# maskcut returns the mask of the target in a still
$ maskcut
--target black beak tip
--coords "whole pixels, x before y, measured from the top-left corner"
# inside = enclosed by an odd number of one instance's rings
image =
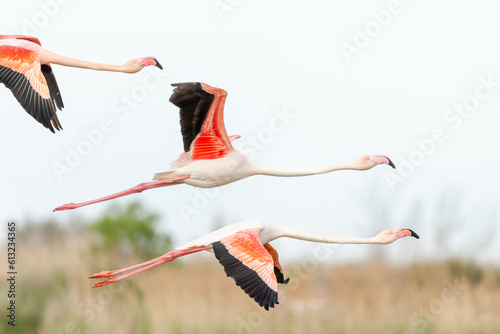
[[[391,166],[394,170],[396,168],[395,164],[387,157],[385,158],[387,158],[389,162],[389,166]]]
[[[160,64],[156,58],[155,59],[156,63],[156,67],[157,67],[162,70],[163,70],[163,68],[161,64]]]
[[[411,230],[410,229],[411,235],[411,236],[417,238],[415,239],[420,239],[419,235],[413,231]]]

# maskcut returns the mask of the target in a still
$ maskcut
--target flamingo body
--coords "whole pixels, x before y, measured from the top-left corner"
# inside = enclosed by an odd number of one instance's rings
[[[98,287],[115,282],[147,270],[176,258],[204,250],[213,252],[215,256],[223,267],[227,276],[232,278],[240,288],[266,310],[278,303],[278,284],[287,284],[289,280],[284,278],[282,267],[279,262],[278,252],[268,243],[280,237],[287,237],[315,242],[346,244],[388,244],[407,236],[419,238],[417,234],[408,228],[388,229],[371,238],[348,238],[321,236],[291,229],[278,224],[261,220],[248,220],[229,225],[217,230],[177,248],[173,251],[157,258],[134,266],[113,271],[102,271],[89,277],[92,278],[106,278],[93,285]]]
[[[180,176],[183,175],[189,175],[190,177],[182,181],[184,183],[195,187],[206,188],[210,188],[224,185],[243,179],[252,175],[251,163],[244,155],[237,151],[233,150],[223,157],[218,159],[195,160],[184,166],[176,170],[172,175]],[[154,179],[161,180],[161,177],[155,175]]]
[[[363,156],[350,163],[337,164],[312,168],[300,169],[288,169],[265,166],[250,160],[233,148],[231,142],[240,136],[228,136],[224,124],[223,114],[225,100],[228,94],[224,90],[210,86],[204,83],[182,83],[173,85],[175,88],[169,101],[179,107],[181,131],[184,150],[170,171],[157,173],[152,178],[157,181],[142,184],[112,195],[81,203],[71,203],[57,207],[54,211],[73,209],[83,206],[108,200],[154,188],[179,184],[186,184],[197,187],[209,188],[223,185],[255,175],[265,175],[285,177],[303,176],[321,174],[339,170],[367,170],[381,164],[386,164],[395,167],[390,159],[381,155]]]
[[[255,219],[238,222],[228,225],[189,242],[176,248],[176,250],[181,250],[195,247],[208,246],[215,242],[219,241],[242,231],[251,229],[255,230],[259,230],[259,240],[264,244],[272,241],[279,237],[279,234],[273,234],[272,231],[279,231],[279,225],[275,223],[263,220]]]
[[[34,37],[17,35],[0,35],[0,82],[10,89],[23,108],[34,118],[53,133],[57,130],[63,130],[56,114],[56,110],[62,110],[64,106],[59,88],[51,67],[51,63],[60,65],[98,70],[134,73],[140,70],[144,67],[153,65],[162,68],[154,57],[146,57],[133,60],[118,66],[87,62],[57,55],[44,49],[38,39]]]
[[[46,60],[46,51],[42,48],[38,39],[30,37],[7,35],[0,35],[0,82],[10,89],[23,108],[33,117],[52,132],[62,129],[61,125],[56,114],[56,110],[61,110],[64,106],[58,86],[50,65]]]

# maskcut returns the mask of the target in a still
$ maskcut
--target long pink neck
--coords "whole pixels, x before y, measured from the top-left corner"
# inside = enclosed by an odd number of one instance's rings
[[[325,236],[308,233],[296,231],[292,231],[285,235],[287,237],[307,241],[321,243],[349,244],[378,244],[385,243],[373,237],[366,238],[346,237],[341,237]]]
[[[374,237],[363,238],[355,237],[341,237],[327,236],[304,232],[279,225],[280,226],[276,225],[276,235],[270,237],[270,240],[280,237],[285,237],[307,241],[321,243],[349,244],[385,244],[388,242],[385,240],[381,240],[378,235]]]
[[[343,170],[355,169],[351,163],[346,163],[317,167],[301,169],[293,169],[272,167],[259,164],[254,162],[252,168],[254,175],[265,175],[283,177],[292,177],[314,175],[326,173],[334,171]]]
[[[55,54],[47,52],[44,58],[45,58],[43,63],[49,63],[61,65],[65,66],[81,68],[95,70],[104,71],[125,72],[124,65],[114,65],[97,63],[75,59]]]
[[[266,243],[282,237],[297,239],[311,242],[322,243],[349,244],[386,244],[395,240],[384,239],[381,233],[373,237],[364,238],[354,237],[342,237],[328,236],[305,232],[274,223],[266,222],[267,225],[264,228],[260,233],[260,238],[263,243]]]

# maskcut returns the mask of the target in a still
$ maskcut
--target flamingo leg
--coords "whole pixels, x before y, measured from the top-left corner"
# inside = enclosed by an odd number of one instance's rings
[[[60,206],[54,209],[53,211],[60,211],[73,209],[92,204],[109,200],[128,195],[135,193],[139,193],[145,190],[167,186],[181,184],[181,182],[176,181],[187,179],[191,176],[180,176],[167,179],[159,180],[150,182],[142,183],[136,186],[124,191],[111,195],[97,199],[85,202],[79,203],[71,203]]]
[[[159,257],[149,261],[144,262],[140,264],[125,268],[113,271],[102,271],[92,275],[88,278],[97,278],[108,277],[93,285],[93,287],[98,287],[109,284],[113,283],[120,280],[140,273],[162,264],[173,260],[176,258],[197,252],[208,249],[211,247],[204,246],[200,246],[183,250],[173,251],[167,253]],[[134,269],[134,271],[115,277],[109,277],[111,276],[129,271]]]

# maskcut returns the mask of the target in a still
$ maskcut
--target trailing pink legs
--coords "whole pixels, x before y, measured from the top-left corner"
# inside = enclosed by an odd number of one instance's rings
[[[159,257],[143,263],[129,267],[113,271],[102,271],[95,274],[89,277],[93,279],[98,278],[108,277],[108,278],[102,280],[93,285],[93,287],[99,287],[105,285],[110,284],[125,278],[135,275],[152,268],[180,257],[197,252],[205,250],[211,248],[206,246],[200,246],[202,247],[189,248],[189,249],[174,251],[169,252]],[[135,271],[115,277],[110,277],[119,274],[133,270]]]
[[[175,182],[177,181],[187,179],[191,176],[181,176],[172,178],[144,183],[143,183],[124,191],[111,195],[97,199],[85,202],[79,203],[71,203],[60,206],[54,209],[53,211],[60,211],[78,208],[84,206],[113,199],[135,193],[140,193],[145,190],[157,188],[167,186],[181,184],[181,182]]]

